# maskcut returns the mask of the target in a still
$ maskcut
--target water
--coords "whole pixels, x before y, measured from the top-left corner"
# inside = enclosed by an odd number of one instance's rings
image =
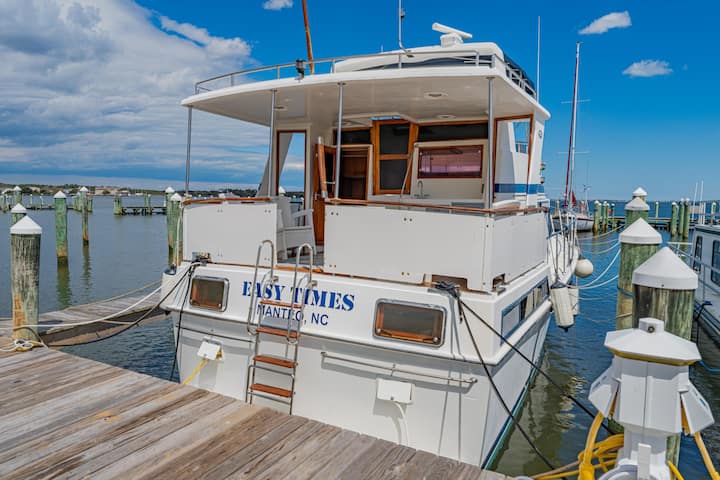
[[[551,324],[548,334],[542,368],[563,387],[565,393],[572,394],[586,405],[591,406],[587,399],[590,384],[609,366],[612,356],[603,345],[606,332],[615,329],[616,281],[603,286],[581,291],[581,312],[574,327],[566,332]],[[584,445],[588,428],[592,420],[580,408],[564,397],[539,374],[530,390],[518,421],[547,458],[557,467],[577,460],[577,455]],[[493,469],[510,475],[533,474],[548,470],[544,463],[536,457],[519,431],[513,428],[499,459]],[[612,248],[619,235],[615,233],[594,239],[592,234],[582,235],[580,241],[583,252],[594,264],[596,273],[603,272],[620,247]],[[691,379],[710,404],[716,419],[720,421],[720,375],[710,373],[698,367],[691,367]],[[701,458],[691,437],[683,437],[679,467],[685,478],[708,478]],[[702,433],[712,458],[720,459],[720,425],[716,424]],[[720,351],[701,331],[700,338],[701,353],[711,366],[720,366]],[[617,261],[604,278],[609,279],[617,274]],[[667,234],[663,232],[664,241],[668,241]],[[663,216],[662,205],[659,216]]]
[[[31,211],[30,216],[44,228],[41,259],[41,312],[103,299],[128,291],[158,279],[167,262],[165,216],[112,216],[112,198],[95,197],[95,211],[90,216],[90,248],[84,249],[81,242],[79,213],[68,212],[69,257],[68,268],[58,268],[54,251],[54,211]],[[551,324],[541,367],[565,389],[587,404],[588,385],[610,365],[611,355],[603,346],[605,332],[614,329],[616,284],[612,282],[605,286],[583,291],[581,309],[576,326],[566,333]],[[573,462],[584,443],[590,419],[577,407],[558,393],[542,376],[537,376],[519,416],[521,425],[555,466]],[[127,332],[105,341],[65,349],[65,351],[162,378],[169,377],[174,345],[170,321],[163,320]],[[513,475],[537,473],[548,469],[535,456],[519,432],[513,429],[494,469]],[[617,233],[595,239],[585,235],[581,241],[585,255],[592,260],[598,273],[603,271],[616,252]],[[691,378],[711,405],[716,416],[720,417],[720,376],[692,367]],[[707,478],[701,459],[692,441],[684,438],[680,466],[685,478]],[[9,285],[9,241],[7,233],[4,241],[0,242],[0,285]],[[720,459],[720,426],[713,426],[703,434],[712,457]],[[701,334],[700,339],[703,354],[713,353],[705,359],[711,366],[720,366],[720,352]],[[8,287],[0,290],[0,316],[10,316],[10,298]],[[8,233],[10,218],[9,214],[0,214],[0,229]],[[669,216],[669,203],[663,203],[660,209],[660,216]],[[617,274],[616,263],[608,273],[606,279]],[[142,204],[141,198],[124,202]],[[162,201],[156,197],[154,205]],[[651,202],[651,216],[655,207]]]

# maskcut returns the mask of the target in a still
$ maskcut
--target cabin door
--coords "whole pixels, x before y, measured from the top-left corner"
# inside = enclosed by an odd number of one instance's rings
[[[315,181],[313,193],[313,216],[315,235],[317,245],[324,245],[325,202],[325,199],[334,197],[335,186],[333,181],[336,161],[336,148],[319,144],[316,147],[314,166],[315,166]]]

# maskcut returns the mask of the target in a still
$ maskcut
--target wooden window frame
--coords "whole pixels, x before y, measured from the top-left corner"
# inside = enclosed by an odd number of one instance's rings
[[[465,145],[456,145],[434,146],[419,146],[417,154],[417,176],[418,180],[431,179],[482,179],[484,156],[484,145],[480,144],[469,144]],[[433,175],[421,174],[420,168],[421,166],[421,150],[438,150],[456,148],[464,148],[466,147],[480,148],[480,171],[478,175],[463,174],[453,175]],[[451,142],[454,140],[444,140],[441,142]]]
[[[409,194],[412,174],[412,163],[413,149],[417,138],[418,130],[418,124],[404,119],[392,119],[390,120],[374,120],[371,132],[371,136],[373,148],[373,194]],[[389,124],[409,124],[409,130],[407,154],[380,154],[380,126]],[[380,162],[386,160],[401,160],[405,159],[407,163],[406,172],[403,188],[399,189],[380,189]]]
[[[276,130],[275,137],[274,166],[276,174],[275,177],[275,191],[279,195],[280,178],[282,173],[280,169],[279,149],[280,141],[280,134],[287,133],[298,134],[302,133],[305,137],[304,146],[304,156],[303,179],[303,190],[304,194],[303,197],[304,205],[307,205],[307,177],[308,155],[308,147],[309,135],[307,129],[289,129],[287,130]]]
[[[191,278],[191,286],[189,298],[189,304],[194,307],[210,310],[222,312],[226,311],[229,291],[229,281],[227,278],[198,275]],[[223,285],[223,294],[222,303],[219,305],[200,302],[196,302],[195,295],[196,291],[195,286],[195,281],[204,281],[222,283]]]
[[[420,304],[389,299],[380,299],[376,302],[375,311],[375,318],[373,326],[373,337],[389,340],[399,341],[436,347],[440,347],[444,342],[447,313],[443,307],[436,305]],[[412,309],[438,311],[441,315],[441,320],[439,337],[428,337],[421,335],[393,330],[383,329],[384,314],[381,304],[389,304],[397,306],[403,306]],[[433,341],[434,338],[438,338],[437,342]]]

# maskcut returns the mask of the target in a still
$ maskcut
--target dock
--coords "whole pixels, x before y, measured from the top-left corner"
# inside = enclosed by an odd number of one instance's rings
[[[166,206],[122,206],[120,215],[151,215],[155,214],[166,215]]]
[[[19,353],[0,352],[0,479],[48,478],[219,479],[233,478],[354,479],[390,478],[399,479],[436,478],[506,480],[511,478],[456,461],[297,416],[292,416],[200,389],[148,376],[45,348]]]
[[[38,332],[45,343],[52,346],[63,346],[95,339],[101,336],[109,335],[125,328],[147,313],[147,317],[141,324],[145,324],[164,317],[164,311],[154,308],[160,300],[159,292],[143,300],[147,293],[124,296],[82,305],[74,306],[64,309],[40,314]],[[75,323],[90,321],[111,316],[114,323],[106,323],[102,322],[83,325],[67,325]],[[12,325],[12,318],[0,318],[0,326],[6,327]]]

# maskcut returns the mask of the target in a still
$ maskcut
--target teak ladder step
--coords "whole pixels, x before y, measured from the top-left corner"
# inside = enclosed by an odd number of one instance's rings
[[[256,391],[278,396],[286,398],[290,398],[292,396],[292,392],[289,390],[281,388],[263,384],[255,383],[250,386],[250,391]]]
[[[297,363],[289,359],[272,355],[255,355],[253,358],[254,361],[258,363],[264,363],[282,367],[287,368],[293,368],[298,365]]]
[[[272,327],[260,326],[256,328],[256,332],[260,333],[279,336],[286,337],[289,335],[286,329],[276,328]],[[297,338],[297,331],[293,330],[290,330],[289,337],[292,338]]]
[[[265,305],[284,307],[287,308],[299,309],[303,306],[301,304],[267,299],[262,299],[258,301],[260,304]]]

